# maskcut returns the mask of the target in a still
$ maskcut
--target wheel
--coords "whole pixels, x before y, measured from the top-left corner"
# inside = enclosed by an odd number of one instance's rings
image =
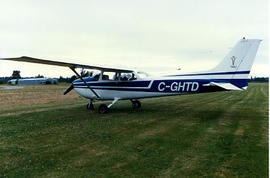
[[[94,110],[94,106],[93,103],[88,103],[86,106],[87,109],[90,110]]]
[[[142,107],[141,106],[141,105],[140,101],[136,100],[134,101],[132,101],[132,108],[135,109]]]
[[[103,104],[101,104],[98,109],[98,111],[100,114],[104,114],[108,112],[108,109],[107,105]]]

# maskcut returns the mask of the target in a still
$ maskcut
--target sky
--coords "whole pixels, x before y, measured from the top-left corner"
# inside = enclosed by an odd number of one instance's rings
[[[252,76],[269,76],[268,56],[269,46],[269,38],[268,33],[269,29],[268,8],[268,0],[228,0],[224,1],[210,0],[116,0],[75,0],[0,0],[0,57],[11,57],[28,56],[45,59],[83,64],[133,69],[146,71],[152,73],[165,71],[176,71],[177,68],[181,68],[181,72],[201,71],[210,69],[219,63],[241,37],[262,39],[251,73]],[[13,70],[20,70],[23,77],[35,76],[39,74],[49,77],[70,76],[74,74],[68,68],[36,64],[0,61],[0,76],[10,76]]]

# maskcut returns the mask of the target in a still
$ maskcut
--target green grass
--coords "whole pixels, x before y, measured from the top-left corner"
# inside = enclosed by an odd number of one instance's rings
[[[243,92],[223,92],[148,99],[142,100],[142,108],[132,111],[130,101],[123,101],[116,104],[111,108],[109,114],[101,115],[94,111],[85,110],[85,104],[78,100],[74,100],[74,107],[62,108],[57,104],[57,110],[46,105],[45,110],[29,112],[29,107],[25,108],[29,113],[0,117],[0,177],[109,177],[240,177],[268,177],[268,84],[250,84],[249,89]]]

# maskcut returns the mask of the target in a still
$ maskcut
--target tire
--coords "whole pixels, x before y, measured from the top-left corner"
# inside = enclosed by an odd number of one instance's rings
[[[86,106],[87,109],[90,110],[94,110],[94,105],[92,103],[88,103]]]
[[[103,104],[101,104],[98,109],[98,111],[100,114],[104,114],[108,112],[108,109],[107,105]]]
[[[134,101],[132,101],[132,107],[133,109],[137,109],[141,107],[141,105],[140,101],[136,100]]]

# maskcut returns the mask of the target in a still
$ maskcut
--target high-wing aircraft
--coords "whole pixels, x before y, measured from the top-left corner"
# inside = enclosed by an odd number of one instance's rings
[[[142,98],[168,96],[170,95],[193,94],[207,92],[211,92],[233,90],[246,90],[248,86],[248,77],[260,43],[263,40],[255,39],[246,39],[244,38],[239,41],[216,67],[210,70],[202,72],[189,73],[172,75],[165,75],[155,78],[151,76],[141,77],[142,73],[131,70],[94,66],[46,60],[24,56],[16,58],[0,58],[0,60],[5,61],[11,60],[12,61],[27,62],[68,67],[77,75],[79,79],[74,80],[69,88],[63,93],[66,94],[73,89],[80,95],[91,100],[87,105],[87,109],[94,110],[93,100],[112,100],[112,103],[108,105],[101,104],[98,109],[99,113],[107,113],[109,108],[113,106],[118,100],[130,100],[133,108],[141,108],[141,103],[137,100]],[[100,72],[90,77],[84,77],[74,70],[78,68],[96,70]]]

